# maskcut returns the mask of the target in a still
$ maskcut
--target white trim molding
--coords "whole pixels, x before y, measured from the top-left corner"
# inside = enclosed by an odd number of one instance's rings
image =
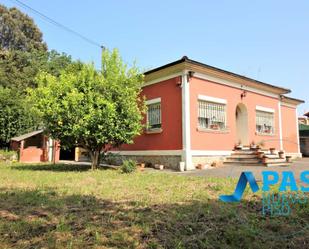
[[[194,169],[192,162],[191,147],[191,139],[190,118],[190,87],[188,79],[188,73],[187,71],[183,71],[182,78],[182,86],[181,84],[182,90],[182,140],[183,148],[182,159],[185,163],[185,168],[186,170],[190,170]]]
[[[204,101],[216,103],[223,104],[227,104],[227,100],[225,99],[218,98],[204,95],[200,95],[199,93],[198,98],[198,100],[202,100]]]
[[[226,80],[221,78],[208,75],[201,73],[197,73],[197,71],[194,75],[194,77],[206,80],[213,81],[211,82],[217,83],[239,89],[244,90],[255,93],[278,99],[279,98],[279,94],[275,94],[262,90],[247,86],[243,86],[242,84],[234,82],[230,80]]]
[[[134,151],[110,151],[111,153],[120,155],[124,155],[141,156],[162,156],[166,155],[177,156],[182,156],[182,150],[136,150]]]
[[[152,80],[146,82],[141,86],[143,87],[158,83],[160,83],[160,82],[168,80],[173,78],[178,77],[182,75],[182,72],[178,72],[178,73],[171,74],[167,76],[162,77]]]
[[[278,106],[278,110],[279,126],[279,134],[280,146],[280,150],[283,150],[283,142],[282,127],[282,121],[281,106],[281,102],[279,99]]]
[[[145,156],[169,156],[167,155],[174,156],[182,156],[183,154],[183,150],[144,150],[126,151],[122,150],[124,151],[108,151],[111,153],[120,155]],[[226,150],[228,151],[222,150],[191,150],[190,152],[191,156],[227,156],[232,155],[233,151]]]
[[[192,150],[191,152],[192,156],[228,156],[232,154],[233,152],[234,151],[214,150]]]
[[[256,108],[256,110],[270,113],[275,113],[275,110],[272,108],[271,108],[260,106],[257,105]]]
[[[302,153],[292,153],[286,152],[285,155],[287,156],[291,156],[293,158],[302,158]]]
[[[282,102],[282,104],[280,105],[291,108],[295,108],[296,110],[297,106],[295,105],[294,105],[287,103]]]
[[[151,100],[146,100],[146,105],[155,104],[156,103],[160,103],[161,102],[161,98],[159,97],[160,98],[149,99]]]
[[[202,79],[211,81],[219,84],[228,86],[239,89],[244,90],[262,95],[278,99],[279,98],[279,94],[274,94],[267,91],[262,90],[247,86],[243,86],[242,84],[228,80],[223,79],[221,78],[208,75],[201,73],[195,72],[194,77]],[[182,72],[178,72],[169,75],[152,80],[145,82],[142,87],[143,87],[158,83],[177,77],[181,76],[184,74]]]

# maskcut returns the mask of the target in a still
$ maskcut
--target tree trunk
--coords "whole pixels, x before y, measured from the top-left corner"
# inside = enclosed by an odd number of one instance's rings
[[[100,150],[94,150],[96,151],[91,151],[90,154],[92,163],[91,161],[91,169],[93,170],[97,169],[98,165],[99,167],[100,161]]]

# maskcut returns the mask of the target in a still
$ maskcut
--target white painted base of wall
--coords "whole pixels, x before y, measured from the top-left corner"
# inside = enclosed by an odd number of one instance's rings
[[[111,151],[115,156],[123,159],[128,158],[132,158],[136,160],[140,160],[151,163],[155,164],[160,163],[164,164],[170,168],[177,170],[179,169],[179,165],[180,159],[184,152],[183,150],[145,150],[143,151]],[[190,153],[191,156],[189,161],[192,163],[184,169],[188,170],[195,170],[195,166],[200,163],[205,164],[210,164],[215,161],[224,161],[225,157],[231,155],[232,151],[208,150],[191,150]]]
[[[298,158],[302,158],[302,153],[285,153],[286,156],[290,156],[294,159]]]
[[[161,156],[168,155],[181,156],[182,154],[182,150],[138,150],[134,151],[110,151],[110,153],[122,155],[128,155],[143,156],[147,156],[149,155],[154,156],[158,156],[163,155]]]

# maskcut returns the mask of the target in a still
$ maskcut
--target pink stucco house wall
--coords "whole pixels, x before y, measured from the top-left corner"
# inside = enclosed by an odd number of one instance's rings
[[[263,142],[265,148],[273,147],[295,157],[301,157],[298,135],[297,106],[304,101],[285,96],[292,91],[291,90],[265,83],[217,68],[184,57],[179,60],[149,71],[145,73],[145,82],[142,93],[147,98],[148,112],[144,121],[147,126],[142,135],[136,137],[133,144],[123,146],[117,153],[124,157],[132,157],[139,161],[162,163],[169,167],[177,168],[180,161],[184,161],[187,170],[193,169],[197,163],[212,160],[222,159],[231,154],[235,144],[240,143],[246,145]]]

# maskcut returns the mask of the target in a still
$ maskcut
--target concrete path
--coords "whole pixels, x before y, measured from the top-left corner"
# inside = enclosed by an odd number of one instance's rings
[[[305,158],[299,159],[293,162],[291,166],[275,166],[271,167],[249,166],[225,166],[217,168],[206,169],[204,170],[198,170],[181,172],[173,173],[176,174],[187,176],[210,177],[220,177],[225,178],[229,177],[238,178],[243,171],[251,171],[254,175],[257,180],[261,180],[261,171],[275,171],[279,172],[286,171],[293,171],[296,179],[299,180],[300,172],[307,170],[309,170],[309,157]]]

